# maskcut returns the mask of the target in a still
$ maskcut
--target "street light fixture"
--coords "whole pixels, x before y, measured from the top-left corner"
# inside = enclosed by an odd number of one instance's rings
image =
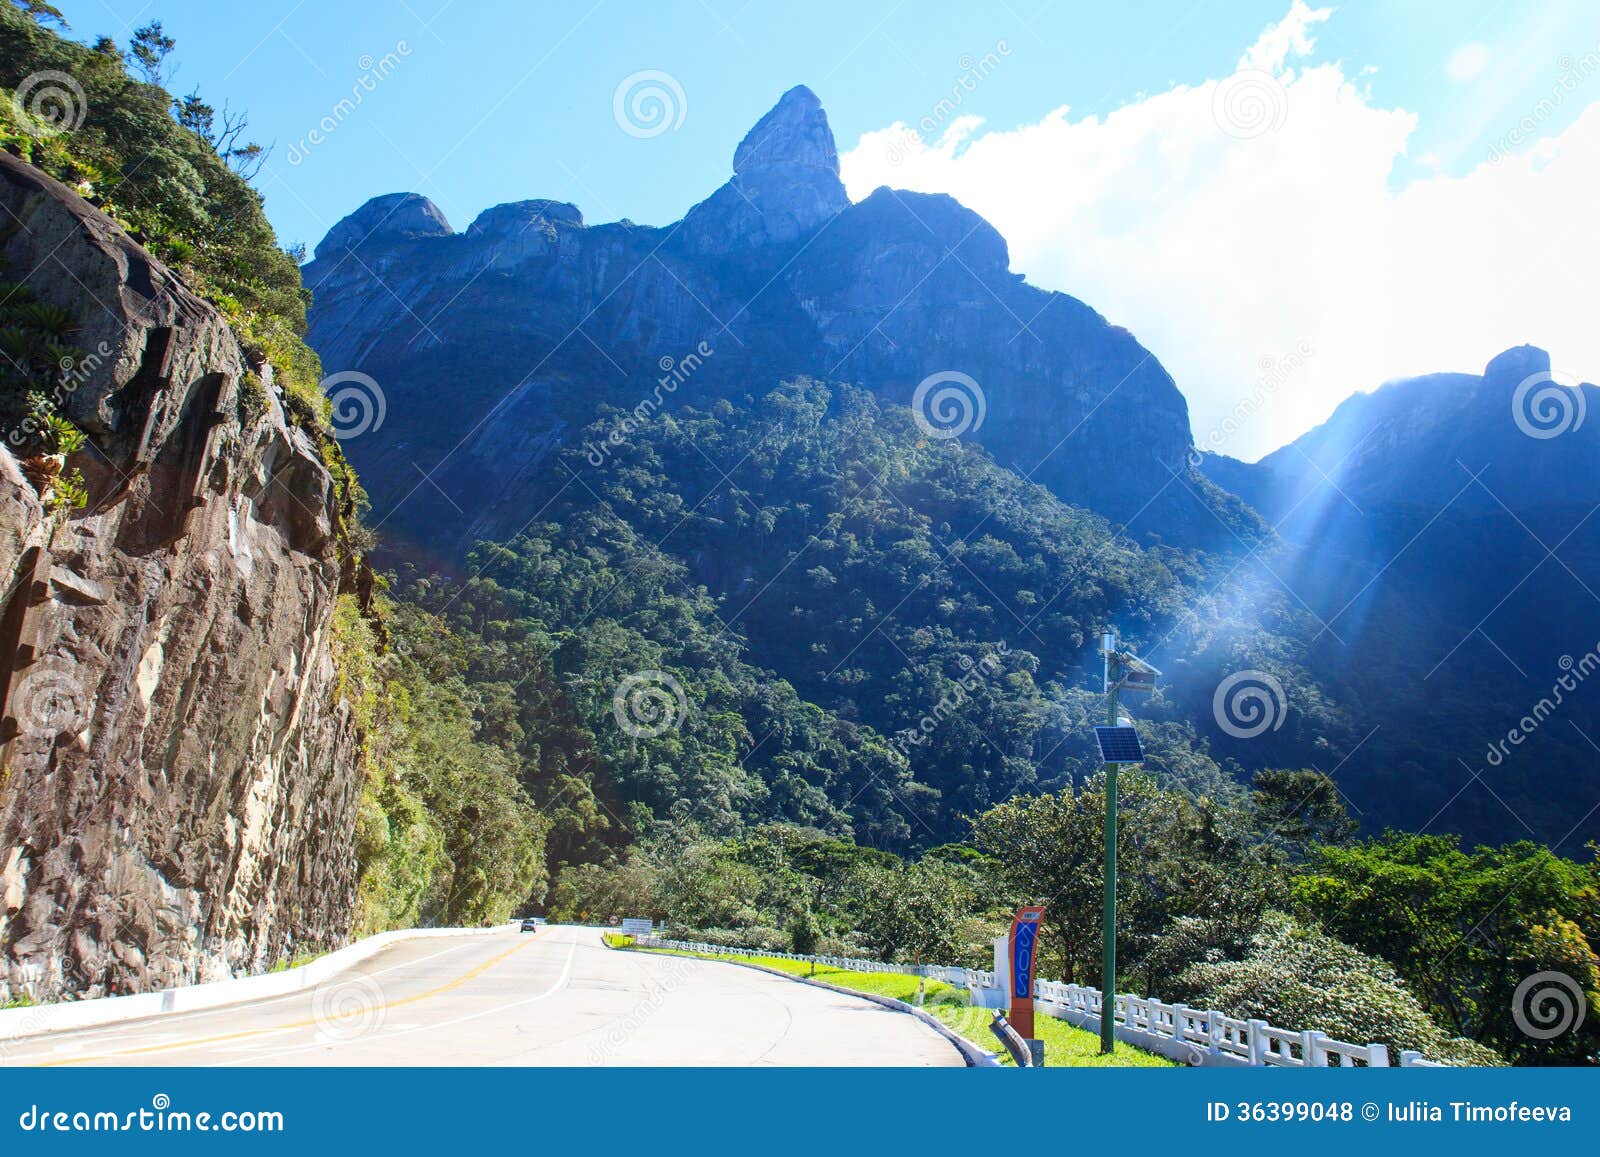
[[[1108,630],[1102,637],[1107,725],[1094,728],[1106,772],[1105,849],[1103,935],[1102,1003],[1100,1023],[1100,1053],[1110,1055],[1114,1048],[1114,1025],[1116,982],[1116,899],[1118,772],[1121,764],[1141,765],[1145,757],[1132,721],[1120,714],[1119,692],[1153,692],[1160,671],[1130,652],[1119,651],[1116,633]]]

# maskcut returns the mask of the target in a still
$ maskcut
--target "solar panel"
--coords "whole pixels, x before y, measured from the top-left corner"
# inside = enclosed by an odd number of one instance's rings
[[[1102,757],[1103,763],[1132,764],[1143,763],[1144,756],[1137,732],[1133,726],[1096,726],[1095,730]]]

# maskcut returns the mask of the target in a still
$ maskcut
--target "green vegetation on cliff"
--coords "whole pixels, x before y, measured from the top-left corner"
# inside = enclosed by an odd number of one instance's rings
[[[332,632],[344,692],[360,732],[363,787],[356,846],[362,907],[353,923],[366,931],[422,923],[475,924],[499,921],[544,892],[546,823],[532,807],[508,755],[477,737],[480,702],[446,657],[410,657],[413,637],[436,643],[433,623],[374,594],[364,555],[371,536],[359,525],[365,497],[326,426],[328,403],[320,392],[321,364],[302,338],[309,295],[301,283],[296,254],[280,249],[257,192],[243,175],[261,153],[240,138],[241,121],[219,115],[196,92],[177,100],[159,85],[172,44],[154,23],[137,31],[127,53],[105,37],[85,47],[46,26],[61,21],[47,4],[0,3],[0,146],[78,190],[224,314],[253,366],[271,364],[289,416],[316,439],[339,490],[335,518],[343,584]],[[0,415],[13,448],[27,454],[65,453],[77,432],[55,415],[54,399],[62,377],[83,354],[72,347],[72,321],[62,310],[35,302],[22,284],[0,285]],[[76,505],[70,470],[45,488],[66,505]],[[263,389],[253,375],[245,388]]]
[[[262,196],[232,169],[214,141],[179,123],[174,113],[183,105],[158,85],[129,74],[129,59],[113,41],[102,36],[90,48],[61,36],[12,2],[0,5],[0,145],[72,187],[115,220],[224,313],[243,342],[269,359],[306,419],[320,419],[326,405],[318,391],[320,363],[302,339],[309,294],[302,286],[296,257],[280,248],[262,209]]]

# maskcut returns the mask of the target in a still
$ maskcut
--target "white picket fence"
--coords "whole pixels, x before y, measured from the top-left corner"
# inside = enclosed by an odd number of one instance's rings
[[[1113,1012],[1119,1039],[1170,1058],[1201,1066],[1325,1067],[1389,1067],[1389,1048],[1382,1044],[1358,1045],[1336,1040],[1319,1031],[1293,1031],[1272,1026],[1264,1020],[1235,1018],[1214,1010],[1204,1010],[1121,993],[1115,999]],[[639,939],[642,945],[709,955],[770,957],[862,972],[919,975],[966,990],[972,1003],[981,1007],[1005,1007],[1005,992],[992,971],[945,966],[893,963],[837,956],[811,956],[652,937]],[[1093,987],[1035,980],[1035,1011],[1098,1032],[1103,1003],[1101,991]],[[1408,1049],[1398,1058],[1401,1067],[1443,1067]]]

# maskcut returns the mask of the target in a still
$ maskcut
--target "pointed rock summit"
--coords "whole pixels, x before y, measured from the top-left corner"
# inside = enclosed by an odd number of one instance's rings
[[[835,142],[825,113],[818,98],[808,87],[801,85],[790,89],[744,138],[735,151],[733,166],[735,174],[748,179],[763,170],[774,168],[816,169],[838,180],[839,165]]]
[[[802,85],[791,88],[743,139],[734,153],[734,177],[688,214],[684,228],[692,248],[701,253],[720,254],[759,245],[796,242],[850,205],[839,175],[839,162],[834,138],[821,103],[810,89]]]

